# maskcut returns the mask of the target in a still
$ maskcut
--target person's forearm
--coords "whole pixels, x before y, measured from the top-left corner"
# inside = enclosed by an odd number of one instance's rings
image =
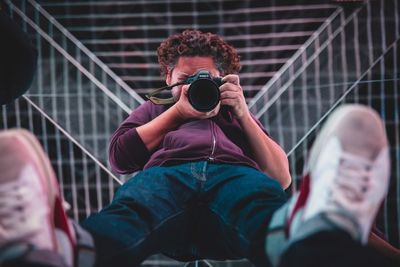
[[[288,161],[285,153],[281,147],[264,133],[263,131],[249,114],[248,116],[244,116],[239,120],[242,126],[247,137],[252,150],[256,161],[264,173],[275,179],[281,184],[283,188],[287,188],[291,182],[291,178],[289,170]]]
[[[164,137],[168,132],[177,128],[183,121],[180,116],[175,106],[173,106],[151,121],[143,125],[136,128],[137,132],[149,151],[153,151],[160,144]]]

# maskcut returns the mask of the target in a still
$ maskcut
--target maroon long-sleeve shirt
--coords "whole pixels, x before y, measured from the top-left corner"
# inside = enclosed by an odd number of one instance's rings
[[[206,160],[219,163],[244,164],[255,168],[260,169],[253,157],[246,137],[238,121],[228,112],[224,116],[220,113],[215,117],[208,119],[187,121],[174,130],[167,133],[158,147],[152,153],[148,150],[137,132],[136,127],[140,126],[150,121],[169,108],[168,106],[160,105],[156,105],[149,101],[147,101],[132,112],[129,116],[120,126],[112,136],[109,148],[109,158],[111,166],[116,173],[126,174],[156,166],[164,166],[193,161]],[[267,132],[258,120],[253,117],[266,134]]]

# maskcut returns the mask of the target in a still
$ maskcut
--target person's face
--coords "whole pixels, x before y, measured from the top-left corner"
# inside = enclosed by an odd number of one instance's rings
[[[220,76],[220,72],[218,71],[212,58],[213,57],[198,56],[193,57],[180,57],[177,62],[176,66],[167,74],[166,83],[169,85],[182,81],[186,80],[190,76],[196,73],[201,70],[207,70],[214,77]],[[172,90],[172,94],[175,99],[179,99],[180,93],[183,86],[188,86],[187,84],[182,86],[175,86]]]

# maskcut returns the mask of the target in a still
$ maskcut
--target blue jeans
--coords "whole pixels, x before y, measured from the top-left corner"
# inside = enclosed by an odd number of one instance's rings
[[[241,165],[217,164],[201,161],[165,167],[154,167],[141,172],[118,189],[111,204],[98,213],[91,215],[81,225],[92,234],[95,241],[97,257],[97,266],[137,266],[150,255],[161,253],[181,261],[188,261],[205,258],[218,260],[247,258],[257,266],[267,266],[268,262],[264,250],[266,228],[274,211],[286,202],[287,196],[279,183],[253,168]]]

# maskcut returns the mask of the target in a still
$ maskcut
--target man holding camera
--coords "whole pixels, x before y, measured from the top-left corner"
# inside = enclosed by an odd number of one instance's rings
[[[82,225],[94,235],[99,265],[109,266],[111,262],[120,266],[135,266],[152,254],[161,252],[175,259],[187,261],[204,258],[221,260],[247,258],[260,267],[268,265],[264,250],[266,226],[274,211],[287,201],[287,196],[283,189],[287,188],[291,181],[286,155],[279,145],[272,140],[264,128],[251,114],[246,103],[237,73],[240,68],[239,58],[235,49],[216,35],[195,30],[187,30],[179,34],[173,35],[163,42],[158,49],[158,60],[167,84],[172,88],[173,104],[157,105],[148,101],[132,112],[112,136],[109,152],[111,166],[117,173],[126,174],[141,171],[118,190],[111,204],[100,212],[89,217]],[[194,107],[187,98],[190,85],[200,81],[207,86],[207,81],[213,84],[219,76],[220,80],[218,104],[210,110]]]

